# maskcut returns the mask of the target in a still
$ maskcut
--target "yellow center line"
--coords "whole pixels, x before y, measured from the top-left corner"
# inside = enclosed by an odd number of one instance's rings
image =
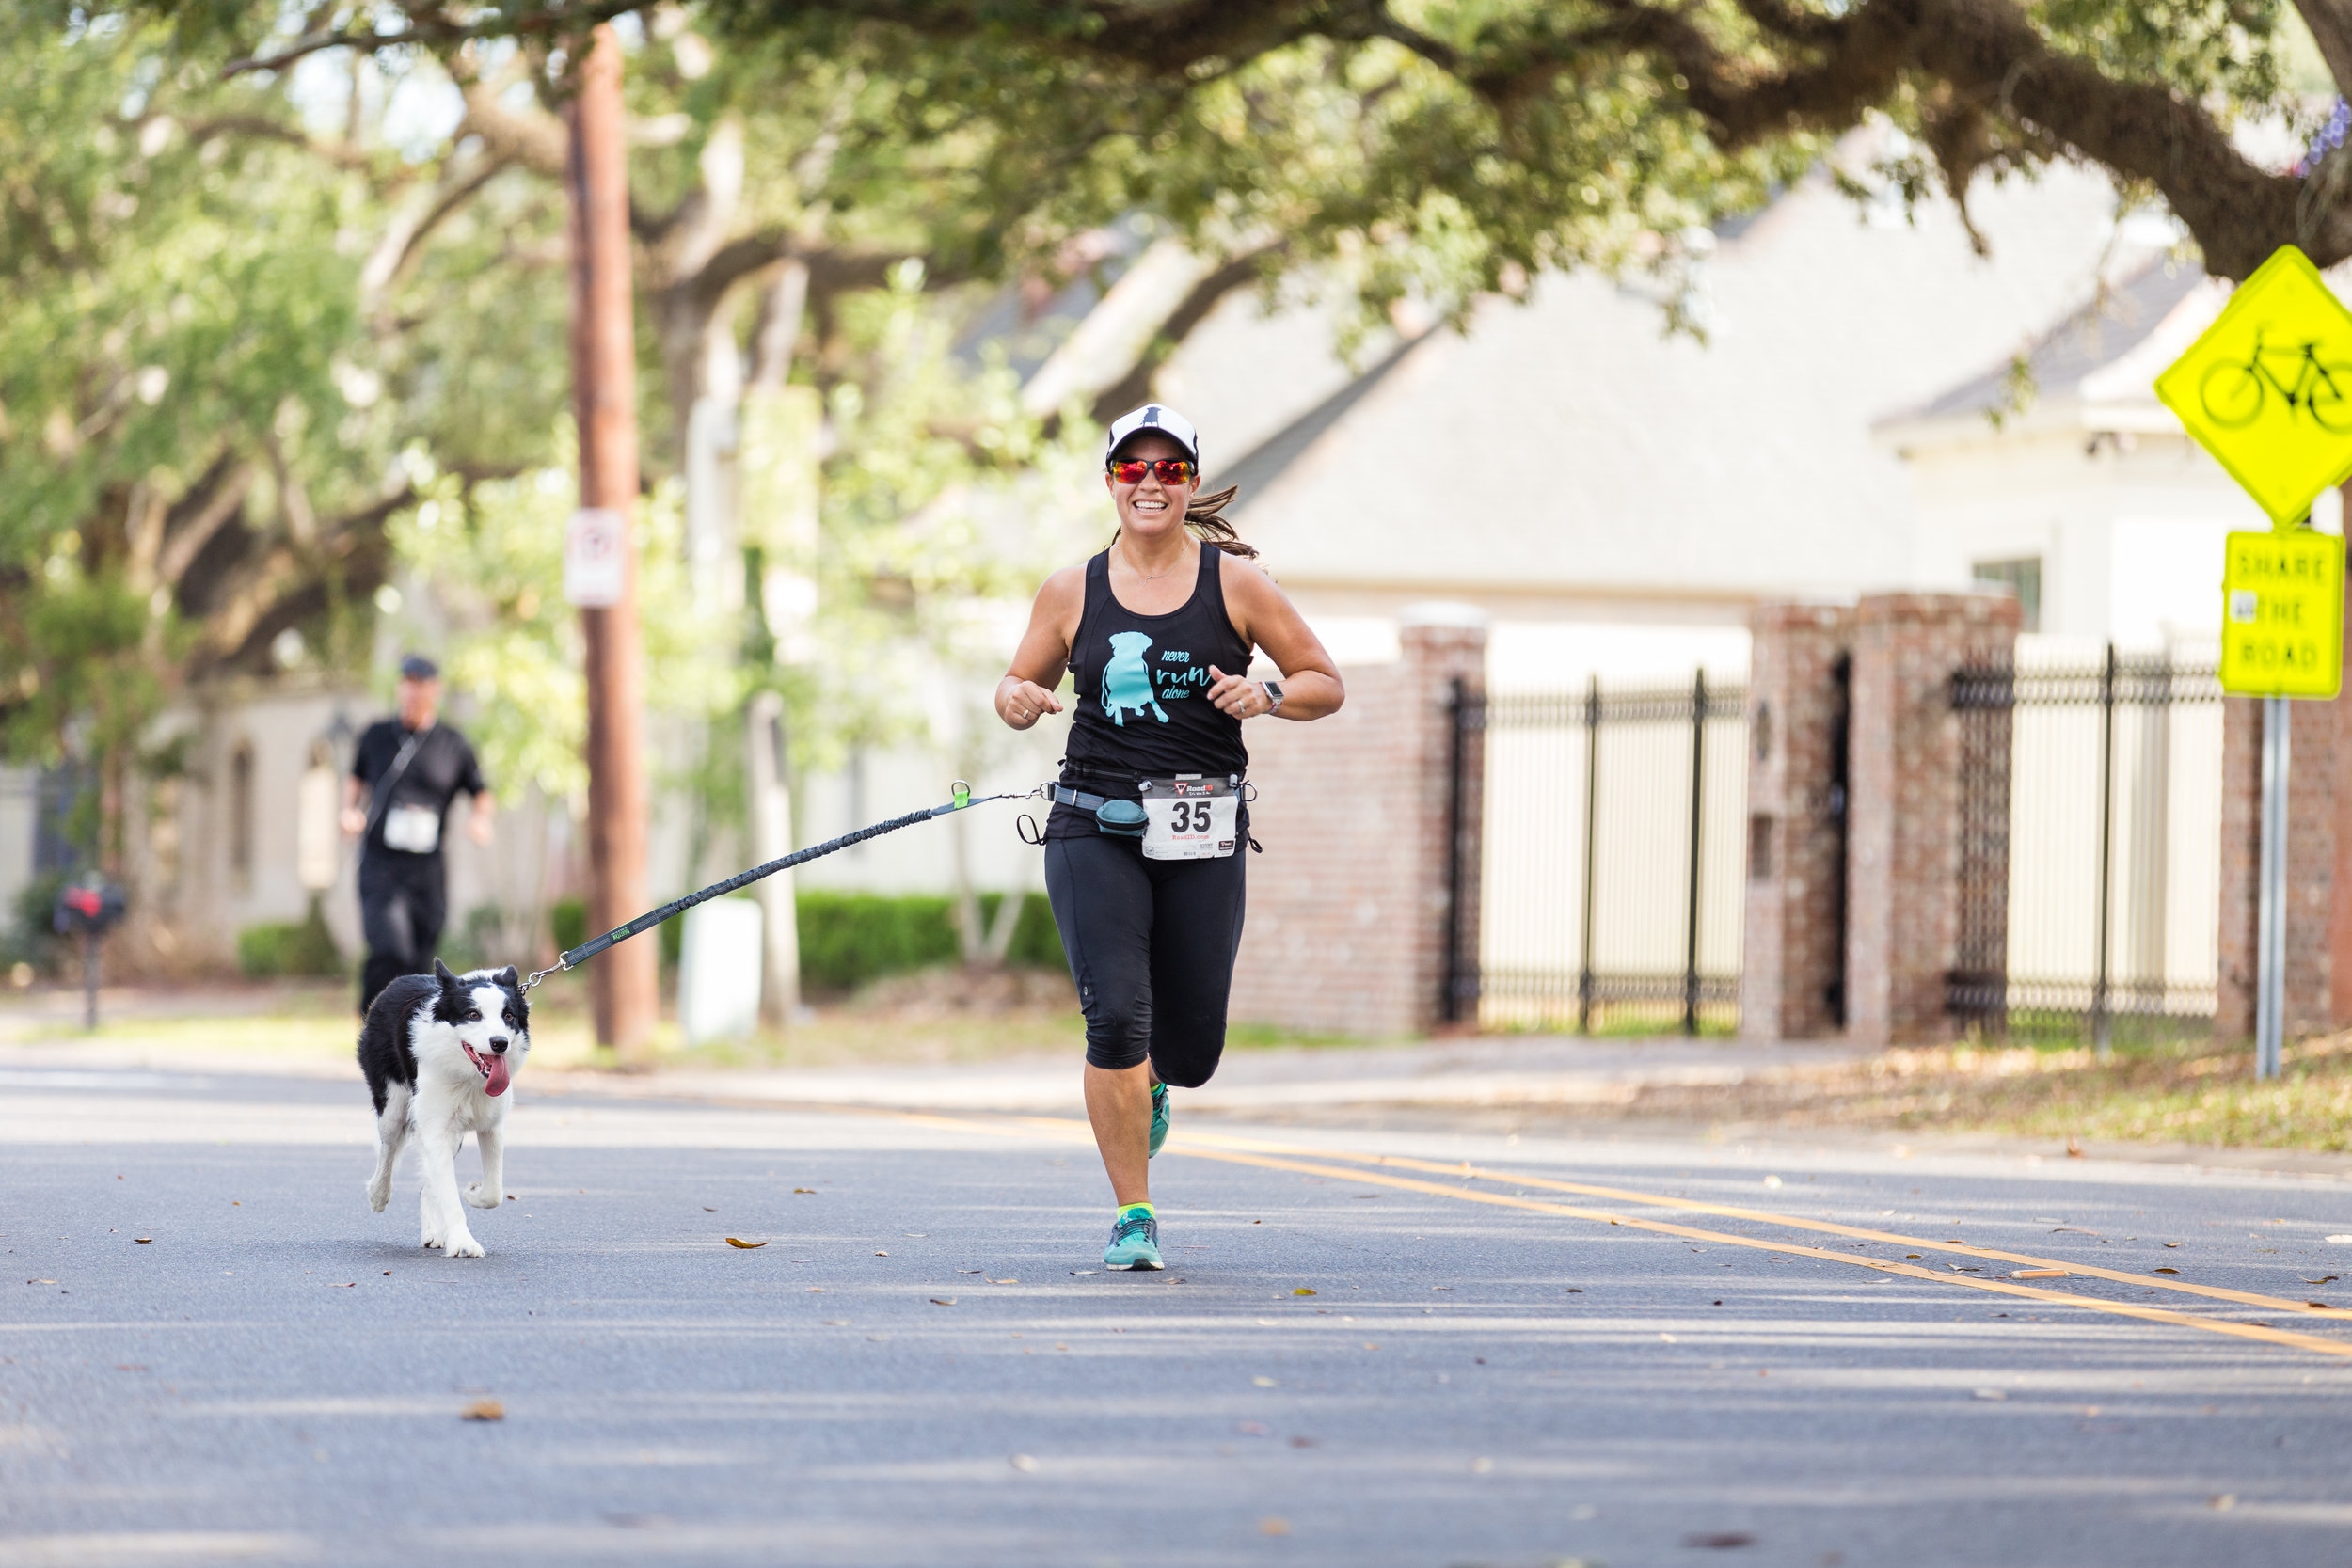
[[[1251,1141],[1194,1133],[1170,1141],[1164,1150],[1225,1163],[1390,1187],[1469,1202],[1595,1221],[1694,1241],[1815,1259],[1880,1273],[2249,1339],[2330,1355],[2352,1357],[2352,1344],[2312,1335],[2092,1297],[2000,1279],[1981,1279],[1796,1243],[1779,1243],[1580,1206],[1464,1189],[1387,1173],[1205,1146],[1209,1141],[1248,1146]],[[1063,1118],[1026,1117],[995,1123],[921,1113],[892,1113],[895,1118],[924,1125],[1012,1136],[1046,1132],[1073,1142],[1090,1141],[1087,1124]],[[1880,1239],[1910,1240],[1775,1213],[1623,1191],[1625,1197],[1805,1228],[1818,1228]],[[1389,1157],[1340,1154],[1332,1157],[1430,1170],[1448,1175],[1477,1175],[1476,1168]],[[1486,1178],[1579,1191],[1575,1185],[1489,1173]],[[2105,1277],[2178,1289],[2172,1282],[2098,1271]],[[2036,1259],[1963,1247],[1973,1255],[2028,1262]],[[2233,1299],[2267,1305],[2277,1299],[2233,1293]],[[1954,1244],[1922,1243],[1949,1252]]]
[[[1390,1155],[1370,1155],[1192,1132],[1184,1136],[1187,1143],[1211,1143],[1223,1148],[1343,1161],[1462,1177],[1765,1223],[1782,1227],[1899,1244],[2033,1267],[2061,1268],[2072,1275],[2227,1301],[2265,1309],[2338,1320],[2352,1320],[2352,1310],[2316,1306],[2307,1302],[1947,1241],[1943,1242],[1756,1209],[1498,1171],[1463,1163],[1451,1164]]]

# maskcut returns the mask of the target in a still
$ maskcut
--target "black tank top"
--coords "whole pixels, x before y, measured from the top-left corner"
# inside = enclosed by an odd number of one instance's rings
[[[1247,673],[1252,650],[1233,626],[1220,586],[1223,552],[1203,544],[1193,594],[1180,609],[1159,615],[1139,614],[1120,604],[1109,586],[1107,550],[1088,561],[1084,606],[1071,653],[1075,708],[1064,756],[1063,782],[1091,793],[1133,800],[1140,779],[1185,774],[1225,775],[1245,773],[1248,763],[1240,721],[1218,711],[1207,699],[1212,664],[1228,676]],[[1048,836],[1096,832],[1091,816],[1059,804],[1049,818]]]

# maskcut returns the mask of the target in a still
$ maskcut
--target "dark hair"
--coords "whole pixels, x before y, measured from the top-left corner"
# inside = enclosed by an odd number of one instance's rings
[[[1255,559],[1261,554],[1259,550],[1240,538],[1233,524],[1221,515],[1223,509],[1234,499],[1238,492],[1238,485],[1230,485],[1222,490],[1206,496],[1198,496],[1187,505],[1184,521],[1189,531],[1203,544],[1244,559]],[[1117,543],[1120,531],[1114,529],[1113,543]]]

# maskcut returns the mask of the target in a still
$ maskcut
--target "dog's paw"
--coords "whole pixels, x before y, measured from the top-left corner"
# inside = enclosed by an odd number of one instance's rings
[[[462,1233],[448,1240],[445,1255],[450,1258],[482,1258],[485,1256],[485,1249],[469,1234]]]
[[[381,1181],[371,1180],[366,1187],[368,1202],[373,1212],[381,1212],[387,1208],[390,1193],[390,1184],[389,1180]]]
[[[501,1203],[501,1195],[496,1190],[485,1191],[478,1181],[468,1185],[465,1194],[465,1201],[470,1206],[480,1209],[494,1209]]]

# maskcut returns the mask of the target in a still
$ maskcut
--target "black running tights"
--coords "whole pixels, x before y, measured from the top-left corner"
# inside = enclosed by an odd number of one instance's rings
[[[1184,1088],[1204,1084],[1215,1071],[1223,1050],[1228,997],[1245,914],[1244,854],[1195,861],[1151,861],[1141,856],[1139,841],[1091,833],[1049,840],[1044,849],[1047,891],[1086,1019],[1089,1064],[1109,1069],[1129,1069],[1150,1058],[1161,1081]]]

